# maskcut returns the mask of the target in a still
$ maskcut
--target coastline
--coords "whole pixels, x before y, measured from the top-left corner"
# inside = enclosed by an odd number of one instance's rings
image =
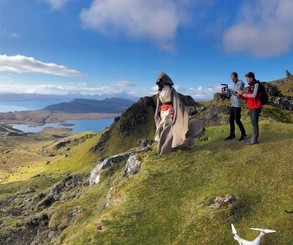
[[[0,123],[11,124],[20,124],[30,126],[43,126],[48,123],[57,123],[61,124],[66,123],[67,120],[72,120],[95,119],[109,119],[114,118],[120,115],[115,113],[62,113],[43,110],[30,110],[28,111],[10,112],[0,113]]]

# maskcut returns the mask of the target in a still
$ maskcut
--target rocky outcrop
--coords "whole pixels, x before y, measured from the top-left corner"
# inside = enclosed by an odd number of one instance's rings
[[[288,79],[293,80],[293,76],[287,69],[286,71],[286,79]]]
[[[269,96],[269,103],[281,109],[288,110],[293,110],[293,99],[291,96],[287,96],[283,95],[277,86],[271,83],[264,83],[267,93]],[[287,76],[292,76],[291,73]],[[288,78],[286,79],[290,79],[292,78]]]
[[[236,201],[236,197],[233,195],[228,195],[226,196],[219,196],[215,198],[214,203],[213,203],[208,207],[215,208],[220,208],[225,207],[232,203]]]
[[[64,224],[58,224],[58,227],[49,227],[49,223],[51,218],[49,209],[52,204],[62,200],[63,201],[72,200],[84,187],[88,186],[88,175],[82,176],[69,175],[58,183],[50,188],[50,190],[46,193],[39,193],[34,196],[35,190],[30,188],[4,200],[0,201],[1,214],[7,216],[18,216],[20,221],[15,226],[13,229],[8,229],[3,233],[0,234],[0,244],[49,244],[49,241],[57,235],[65,228]],[[83,211],[82,206],[78,206],[69,213],[70,218],[68,222],[71,222],[71,219]],[[11,208],[5,209],[10,206],[14,206]]]
[[[269,97],[277,96],[281,96],[281,92],[277,86],[271,83],[263,83],[264,86]]]
[[[145,97],[143,98],[142,98],[136,103],[132,106],[126,110],[120,118],[119,123],[119,130],[122,135],[126,135],[131,132],[131,129],[136,126],[147,123],[147,119],[145,114],[148,113],[148,108],[151,108],[154,112],[156,105],[155,101],[153,97]]]
[[[276,96],[278,97],[273,97],[271,98],[272,104],[279,108],[287,110],[293,111],[293,98],[290,96]]]
[[[91,171],[89,179],[89,184],[91,185],[96,184],[100,182],[100,172],[104,169],[108,168],[116,164],[120,163],[124,160],[128,159],[133,155],[139,154],[140,153],[145,152],[150,150],[150,146],[146,146],[148,147],[143,147],[138,149],[129,151],[124,153],[112,156],[108,158],[107,158],[96,165],[92,171]],[[137,165],[135,169],[137,170]]]
[[[50,206],[55,202],[61,199],[62,199],[64,193],[68,190],[77,187],[79,184],[79,186],[83,186],[85,184],[83,178],[76,176],[69,175],[59,183],[51,188],[48,194],[44,196],[37,206],[40,209],[42,209]]]
[[[114,122],[111,126],[101,137],[96,146],[92,148],[92,151],[97,151],[101,153],[105,152],[109,148],[113,147],[107,142],[111,141],[115,141],[115,138],[120,141],[125,140],[129,144],[124,145],[122,151],[126,151],[132,148],[136,147],[136,144],[139,139],[144,138],[152,139],[154,136],[155,128],[154,115],[156,107],[156,103],[157,97],[154,96],[150,97],[146,97],[142,98],[137,102],[123,112],[121,116],[117,117]],[[200,105],[195,102],[191,96],[186,96],[179,94],[180,97],[185,106],[192,108],[190,111],[193,115],[197,113],[196,107]],[[111,154],[116,154],[120,151],[116,151],[115,153],[111,152]],[[134,135],[138,137],[133,141]],[[108,157],[108,154],[103,155]]]
[[[140,171],[141,167],[141,161],[139,160],[137,155],[131,155],[128,159],[126,164],[125,171],[125,176],[127,177],[131,177],[138,173]]]

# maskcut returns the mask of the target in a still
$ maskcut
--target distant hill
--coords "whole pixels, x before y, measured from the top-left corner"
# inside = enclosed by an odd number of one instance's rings
[[[133,104],[133,101],[128,100],[119,98],[108,98],[103,100],[83,99],[75,99],[72,101],[68,102],[64,102],[48,106],[44,108],[44,110],[49,111],[55,112],[70,113],[120,113]]]
[[[1,93],[0,91],[0,102],[23,102],[23,101],[27,102],[44,101],[52,101],[53,103],[66,102],[70,101],[77,98],[86,99],[102,100],[108,98],[120,98],[133,101],[136,101],[140,98],[124,93],[114,94],[90,95],[86,95],[78,93],[69,93],[65,95],[51,94],[40,94],[32,93],[34,94],[24,93]]]

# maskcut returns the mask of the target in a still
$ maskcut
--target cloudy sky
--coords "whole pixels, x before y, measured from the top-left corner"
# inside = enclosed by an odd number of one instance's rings
[[[154,84],[159,71],[164,71],[170,75],[179,91],[190,94],[196,98],[208,98],[219,88],[218,84],[229,82],[229,74],[235,70],[242,76],[249,71],[254,71],[259,79],[264,81],[283,77],[286,69],[293,71],[293,0],[148,0],[10,0],[0,0],[0,92],[15,92],[57,94],[75,93],[96,94],[128,93],[137,96],[149,95],[155,91]]]

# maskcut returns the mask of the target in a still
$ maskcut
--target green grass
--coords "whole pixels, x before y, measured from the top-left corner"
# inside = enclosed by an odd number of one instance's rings
[[[140,155],[143,163],[141,171],[132,178],[128,179],[123,176],[125,161],[101,172],[101,184],[88,187],[70,189],[66,192],[63,200],[55,203],[50,207],[44,210],[50,217],[49,227],[59,235],[52,240],[53,244],[199,244],[235,244],[229,226],[233,222],[242,236],[248,239],[254,239],[258,233],[248,229],[253,226],[276,229],[278,233],[265,236],[262,244],[292,244],[293,216],[284,212],[292,209],[293,173],[292,169],[293,155],[293,124],[287,124],[269,120],[261,121],[261,143],[254,146],[248,146],[243,142],[234,141],[226,142],[222,140],[228,135],[228,125],[219,126],[208,128],[204,137],[196,143],[190,152],[178,150],[166,156],[158,156],[154,150]],[[79,143],[73,141],[54,153],[59,153],[49,165],[41,164],[38,170],[42,176],[38,178],[31,178],[32,173],[28,171],[25,176],[19,176],[20,180],[0,185],[0,200],[4,199],[33,187],[37,192],[27,197],[32,197],[42,192],[46,193],[50,187],[62,179],[68,173],[82,175],[89,173],[101,154],[89,151],[98,141],[101,135],[83,134],[75,136],[77,140],[85,138],[85,142]],[[132,143],[122,147],[122,138],[112,138],[107,153],[123,151],[135,146],[140,133],[136,130],[133,135],[126,138]],[[208,207],[215,197],[229,194],[236,195],[237,201],[226,208],[214,209]],[[6,227],[0,227],[2,232],[22,222],[22,217],[0,216]],[[109,210],[105,208],[107,193],[114,186]],[[4,211],[20,205],[21,200],[16,198]],[[247,120],[244,121],[248,132],[252,129]],[[80,208],[84,210],[76,215],[71,214]],[[48,149],[54,150],[54,145],[48,145]],[[102,230],[97,230],[97,225],[102,225]],[[144,132],[150,132],[151,128],[146,128]],[[247,111],[243,111],[246,118]]]
[[[224,142],[223,138],[227,135],[227,126],[212,127],[207,130],[206,140],[198,142],[191,151],[177,151],[167,156],[160,157],[154,152],[143,154],[143,167],[141,173],[130,179],[124,179],[122,175],[123,168],[118,166],[100,186],[94,186],[94,193],[104,190],[102,200],[106,196],[106,187],[116,186],[113,196],[113,206],[109,209],[99,208],[82,222],[74,224],[64,231],[61,236],[64,244],[231,244],[235,244],[230,229],[230,224],[234,223],[237,227],[240,234],[249,239],[253,239],[258,234],[248,228],[255,226],[276,229],[278,233],[265,236],[262,244],[292,244],[293,218],[291,214],[285,214],[284,209],[292,209],[292,167],[293,157],[291,153],[293,149],[293,125],[265,121],[261,122],[261,144],[253,146],[248,146],[239,141]],[[208,207],[213,197],[227,194],[235,194],[238,201],[226,208],[216,210]],[[95,225],[103,223],[103,231],[98,231]],[[101,201],[101,196],[97,195],[95,201],[95,205]],[[122,200],[119,204],[115,206],[116,200]]]
[[[90,150],[96,143],[100,139],[100,134],[98,134],[92,137],[91,137],[83,142],[78,144],[68,153],[62,157],[54,161],[50,164],[48,166],[45,170],[46,173],[55,173],[65,174],[69,172],[77,174],[78,173],[88,173],[94,165],[93,165],[97,160],[100,154],[91,152]],[[83,137],[83,135],[79,135],[78,138]]]
[[[293,81],[289,81],[291,82],[281,83],[283,84],[278,84],[278,86],[281,91],[283,95],[289,96],[293,96]]]

